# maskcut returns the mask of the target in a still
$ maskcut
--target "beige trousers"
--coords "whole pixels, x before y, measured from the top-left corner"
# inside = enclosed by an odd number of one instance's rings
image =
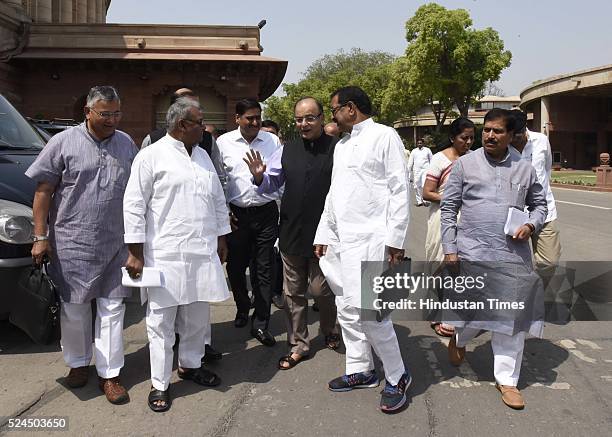
[[[544,283],[544,287],[547,288],[550,281],[553,276],[561,255],[561,248],[559,232],[555,219],[550,222],[545,223],[542,229],[539,233],[532,235],[532,246],[536,268]]]
[[[281,253],[283,264],[284,280],[283,293],[284,309],[287,319],[287,338],[292,352],[304,356],[308,355],[310,350],[310,343],[307,320],[308,302],[306,295],[309,285],[311,293],[319,307],[320,315],[320,327],[323,335],[337,334],[336,319],[337,312],[333,293],[329,287],[319,266],[318,259],[291,255]]]

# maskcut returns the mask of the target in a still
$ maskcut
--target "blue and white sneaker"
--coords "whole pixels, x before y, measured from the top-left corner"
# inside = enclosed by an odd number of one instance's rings
[[[393,386],[387,381],[384,389],[381,393],[381,400],[380,407],[382,412],[388,413],[392,413],[400,409],[407,401],[406,392],[411,383],[412,379],[408,369],[406,372],[400,379],[397,385]]]
[[[329,390],[336,392],[342,392],[349,391],[353,389],[368,388],[373,388],[379,386],[379,380],[374,371],[370,371],[366,372],[363,372],[346,375],[341,376],[330,381],[328,385]]]

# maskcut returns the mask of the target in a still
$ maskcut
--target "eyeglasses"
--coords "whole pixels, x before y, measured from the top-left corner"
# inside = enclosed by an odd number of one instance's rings
[[[348,105],[348,104],[352,102],[347,102],[345,103],[340,105],[333,108],[331,108],[331,113],[335,118],[336,113],[343,107]]]
[[[244,116],[244,118],[250,122],[258,121],[257,122],[261,121],[261,115],[254,115],[252,116]]]
[[[195,120],[187,119],[183,119],[184,121],[188,121],[198,125],[202,127],[205,125],[204,119]]]
[[[92,108],[88,108],[99,116],[105,119],[115,118],[119,118],[123,115],[121,111],[110,112],[112,111],[105,111],[99,112]]]
[[[301,124],[305,122],[305,123],[310,124],[314,123],[322,114],[317,114],[319,115],[309,115],[302,117],[295,117],[294,119],[296,124]]]

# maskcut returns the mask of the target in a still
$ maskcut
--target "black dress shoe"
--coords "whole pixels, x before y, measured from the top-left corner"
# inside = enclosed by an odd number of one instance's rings
[[[209,345],[205,345],[205,354],[203,358],[202,359],[202,363],[221,360],[222,358],[222,353],[218,351],[211,346]]]
[[[317,302],[314,302],[312,306],[312,310],[315,312],[319,312],[319,307]]]
[[[241,328],[247,325],[248,321],[248,314],[238,312],[235,317],[234,326],[237,328]]]
[[[269,331],[260,328],[258,329],[251,329],[251,335],[259,341],[264,345],[269,347],[273,346],[277,343],[276,342],[275,338],[271,335]]]
[[[272,298],[272,303],[279,309],[283,309],[284,306],[283,299],[282,295],[280,295],[275,294]]]

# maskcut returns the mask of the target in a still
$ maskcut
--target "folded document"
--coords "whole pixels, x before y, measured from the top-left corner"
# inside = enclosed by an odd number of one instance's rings
[[[510,236],[514,236],[520,227],[527,223],[529,219],[529,213],[515,208],[510,206],[508,213],[507,219],[504,228],[504,233]]]
[[[140,278],[136,279],[131,278],[128,273],[125,267],[122,267],[122,285],[128,287],[160,287],[162,284],[162,277],[161,272],[159,269],[148,267],[144,267]]]

